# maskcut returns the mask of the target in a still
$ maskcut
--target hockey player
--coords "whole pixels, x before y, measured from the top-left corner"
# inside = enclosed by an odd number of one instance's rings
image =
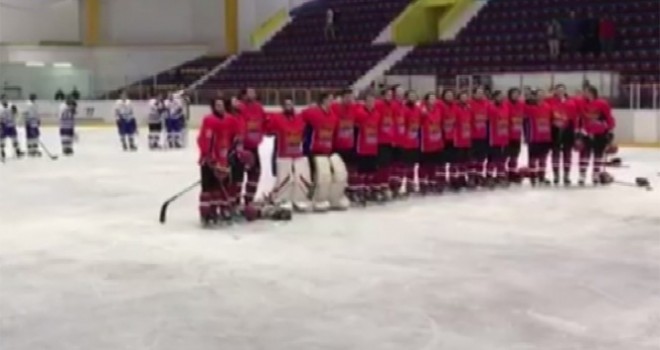
[[[37,98],[36,94],[31,94],[26,104],[26,109],[24,112],[24,118],[26,138],[27,153],[29,157],[39,157],[42,155],[39,149],[40,144],[39,144],[41,120],[39,113],[38,107],[36,102]]]
[[[552,133],[551,129],[552,117],[552,110],[550,106],[543,101],[543,92],[536,90],[532,90],[526,102],[524,110],[526,129],[525,139],[528,145],[530,180],[533,187],[538,184],[545,185],[551,184],[546,178],[547,157],[552,143]]]
[[[378,160],[377,180],[382,191],[385,195],[385,199],[391,199],[393,190],[397,183],[400,188],[401,180],[393,170],[393,160],[395,133],[395,116],[399,114],[398,105],[393,102],[393,93],[392,89],[386,89],[383,93],[383,98],[377,102],[377,108],[381,117],[380,121],[378,138],[379,140]]]
[[[554,96],[547,100],[552,110],[552,146],[551,153],[553,176],[553,183],[557,186],[560,182],[560,166],[563,170],[563,183],[567,186],[571,184],[570,175],[575,136],[575,121],[577,117],[577,108],[574,101],[568,97],[564,84],[559,84],[555,87]]]
[[[303,154],[303,137],[305,125],[302,115],[296,112],[291,99],[286,99],[283,104],[281,113],[268,115],[265,124],[265,130],[267,134],[275,136],[275,148],[273,152],[273,171],[276,178],[276,182],[270,196],[270,201],[278,207],[290,211],[294,209],[301,212],[307,212],[312,208],[309,199],[313,186],[308,159]]]
[[[383,202],[386,198],[386,193],[377,179],[379,142],[379,129],[381,122],[381,116],[379,110],[376,105],[376,101],[375,97],[372,93],[368,93],[365,98],[365,102],[363,106],[356,106],[355,123],[356,132],[355,133],[355,159],[357,168],[355,196],[356,202],[363,204],[369,201]]]
[[[182,134],[185,130],[185,119],[184,106],[182,98],[173,94],[170,94],[165,102],[165,106],[168,110],[167,117],[165,121],[167,144],[169,148],[182,148],[184,139]]]
[[[402,188],[406,174],[406,163],[403,156],[403,141],[406,131],[406,122],[403,108],[405,104],[405,94],[402,87],[398,86],[392,88],[392,94],[393,98],[391,102],[393,106],[392,110],[394,113],[393,152],[392,163],[392,176],[390,184],[393,199],[394,198],[399,198],[402,192]]]
[[[489,134],[489,148],[486,185],[492,188],[498,183],[503,186],[508,183],[505,169],[506,153],[506,148],[509,143],[510,117],[510,113],[508,105],[505,100],[504,94],[500,91],[493,92],[493,102],[489,108],[488,116],[489,118],[488,126]]]
[[[509,117],[509,142],[506,148],[506,161],[508,180],[514,183],[520,183],[521,179],[518,167],[518,160],[520,155],[523,130],[524,112],[524,104],[520,96],[520,90],[516,88],[512,88],[508,90],[506,103],[510,114]]]
[[[612,137],[612,133],[615,126],[615,121],[612,115],[610,106],[606,101],[598,97],[598,91],[595,87],[589,86],[585,88],[584,101],[580,117],[578,136],[578,147],[580,151],[580,176],[579,183],[581,186],[585,184],[586,172],[592,157],[593,159],[593,184],[610,183],[610,177],[603,171],[605,150]]]
[[[163,127],[163,122],[169,114],[161,95],[160,94],[149,101],[148,129],[149,133],[148,138],[149,148],[153,150],[161,148],[160,143],[160,139]]]
[[[70,156],[74,154],[73,143],[76,138],[75,127],[76,103],[73,99],[69,99],[59,107],[59,131],[63,154],[66,156]]]
[[[334,151],[341,157],[347,169],[348,175],[347,197],[353,203],[358,200],[357,192],[358,182],[358,175],[356,159],[356,151],[355,147],[356,129],[355,120],[357,111],[357,107],[354,102],[354,97],[352,91],[347,89],[340,92],[341,100],[331,105],[332,112],[337,118],[338,123],[335,132],[333,144]]]
[[[348,208],[350,203],[345,196],[345,190],[347,186],[347,173],[346,168],[340,156],[333,153],[333,140],[337,120],[330,108],[330,94],[324,93],[319,96],[318,104],[309,108],[303,112],[306,128],[304,138],[304,151],[311,159],[311,165],[314,182],[314,189],[312,198],[314,210],[323,212],[332,209],[344,210]]]
[[[5,143],[7,139],[10,139],[14,150],[15,156],[20,159],[25,154],[21,151],[18,139],[18,135],[16,125],[16,121],[18,112],[16,106],[9,103],[3,94],[0,98],[0,160],[4,161],[6,157],[5,148]]]
[[[458,106],[455,100],[454,91],[450,89],[447,89],[442,92],[441,99],[438,104],[442,110],[442,128],[443,138],[445,143],[443,153],[445,162],[440,165],[439,176],[441,180],[455,188],[458,170],[456,162],[456,148],[454,143],[456,138],[457,126],[457,110]]]
[[[244,169],[244,173],[240,175],[236,183],[242,185],[244,177],[246,178],[245,190],[243,198],[246,205],[253,203],[261,173],[261,164],[258,149],[263,139],[264,131],[265,112],[261,103],[257,100],[256,91],[252,88],[247,88],[242,92],[240,103],[236,109],[235,113],[241,120],[245,131],[244,140],[245,151],[251,152],[256,163],[248,169]],[[233,189],[233,192],[241,191],[239,187]]]
[[[468,177],[470,166],[470,155],[472,144],[472,138],[473,124],[472,120],[473,116],[469,102],[468,93],[464,91],[458,94],[458,101],[455,108],[456,120],[453,144],[455,148],[454,166],[456,170],[453,175],[451,187],[455,191],[465,187],[473,188],[477,185],[473,182],[473,178]]]
[[[444,141],[442,130],[442,115],[441,106],[437,103],[435,94],[427,93],[424,98],[421,108],[420,161],[418,174],[420,186],[420,193],[425,194],[433,192],[440,193],[444,190],[445,184],[445,179],[440,175],[445,173],[441,168],[445,166]]]
[[[137,124],[134,113],[132,104],[125,92],[121,94],[120,99],[116,101],[114,109],[116,119],[116,123],[122,146],[124,151],[136,151],[137,147],[135,141],[135,136],[137,133]]]
[[[202,121],[197,140],[200,156],[199,161],[202,187],[199,200],[199,209],[201,222],[205,227],[223,221],[230,221],[233,216],[228,190],[231,185],[231,175],[230,153],[236,143],[240,141],[240,136],[242,132],[239,120],[225,113],[225,103],[220,99],[214,99],[211,104],[211,113],[205,116]]]
[[[471,161],[470,170],[470,177],[475,184],[479,186],[484,184],[484,177],[485,163],[487,159],[489,147],[488,142],[488,111],[490,107],[490,102],[485,95],[485,91],[483,87],[476,87],[473,92],[473,97],[469,103],[472,111],[472,139]]]
[[[421,110],[418,105],[418,97],[416,91],[408,90],[405,95],[406,100],[402,112],[405,122],[403,133],[399,135],[399,144],[401,148],[402,161],[403,165],[403,172],[405,180],[405,192],[407,196],[414,193],[418,190],[415,184],[415,169],[419,161],[420,151],[420,144]]]

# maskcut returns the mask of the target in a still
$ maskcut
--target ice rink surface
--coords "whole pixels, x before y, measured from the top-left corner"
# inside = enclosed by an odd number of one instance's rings
[[[410,200],[381,207],[320,215],[297,216],[291,223],[264,222],[211,231],[198,229],[195,191],[171,206],[168,225],[157,224],[158,207],[165,198],[197,179],[196,150],[148,152],[142,135],[139,153],[122,153],[113,130],[84,129],[74,158],[56,160],[40,159],[10,160],[0,168],[0,350],[253,350],[441,350],[660,350],[660,190],[650,192],[621,186],[577,190],[521,188]],[[621,155],[630,168],[612,171],[620,180],[643,176],[660,185],[660,150],[623,149]],[[45,142],[59,153],[54,129],[46,130]]]

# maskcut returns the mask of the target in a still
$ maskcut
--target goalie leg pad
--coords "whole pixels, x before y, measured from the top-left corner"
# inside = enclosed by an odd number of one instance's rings
[[[348,185],[348,174],[346,166],[339,155],[333,154],[329,159],[330,170],[332,178],[330,188],[328,192],[330,204],[333,209],[338,209],[342,210],[348,208],[350,204],[345,195],[345,192]]]
[[[314,168],[314,182],[315,186],[313,195],[314,209],[318,211],[327,211],[330,207],[330,194],[332,183],[332,172],[330,162],[330,157],[322,155],[320,156],[313,156],[312,160]]]
[[[290,158],[276,158],[276,181],[271,193],[271,197],[274,204],[280,206],[290,206],[293,200],[294,176],[294,168],[293,164],[294,160]]]
[[[296,210],[304,212],[309,211],[312,206],[310,200],[310,195],[312,194],[314,187],[314,182],[312,181],[310,164],[307,158],[301,157],[293,160],[292,163],[294,176],[292,177],[293,183],[291,195],[291,199]]]

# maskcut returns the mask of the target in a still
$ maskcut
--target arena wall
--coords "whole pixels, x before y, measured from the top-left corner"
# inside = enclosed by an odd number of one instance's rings
[[[617,122],[616,137],[618,143],[624,146],[645,146],[660,147],[660,110],[629,110],[617,109],[613,111]],[[114,101],[80,101],[78,110],[80,125],[103,126],[114,126],[114,115],[113,111]],[[40,108],[44,124],[53,125],[57,123],[56,114],[60,104],[52,101],[41,101]],[[193,128],[197,127],[200,121],[208,112],[208,105],[191,105],[189,109],[189,125]],[[141,123],[145,123],[149,108],[147,101],[133,101],[134,110]],[[266,106],[266,111],[276,111],[280,107],[274,106]],[[23,102],[16,102],[20,109]],[[305,108],[301,106],[297,108]]]
[[[15,0],[1,0],[0,5],[0,43],[20,44],[46,42],[79,42],[81,38],[81,21],[79,1]]]

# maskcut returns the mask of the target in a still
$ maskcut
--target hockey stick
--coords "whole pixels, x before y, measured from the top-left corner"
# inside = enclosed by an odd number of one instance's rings
[[[183,195],[195,188],[199,185],[201,184],[201,180],[197,180],[197,181],[187,187],[171,197],[165,201],[162,205],[160,209],[159,222],[163,225],[166,221],[166,217],[168,206],[173,202]]]
[[[52,160],[57,160],[58,158],[58,156],[51,153],[45,145],[41,140],[38,140],[40,146],[46,155]]]
[[[613,183],[621,186],[631,187],[635,187],[638,188],[645,189],[648,191],[652,191],[653,189],[650,184],[650,183],[647,178],[641,177],[637,177],[634,182],[623,181],[617,180],[613,181]]]

